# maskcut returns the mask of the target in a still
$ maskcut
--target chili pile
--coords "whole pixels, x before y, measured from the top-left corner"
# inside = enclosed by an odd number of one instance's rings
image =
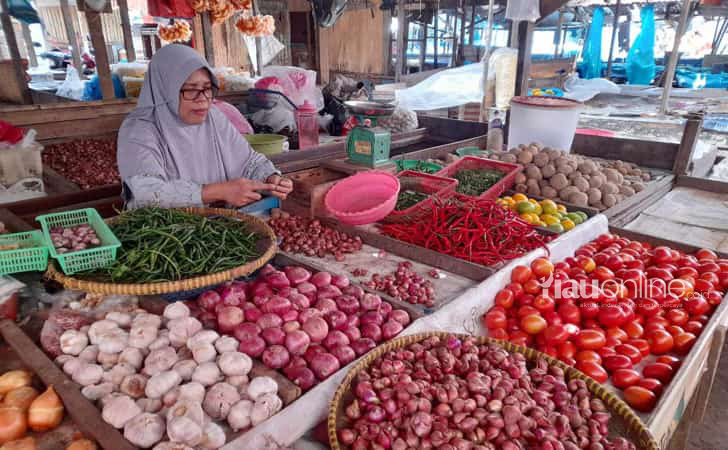
[[[519,257],[534,249],[544,246],[551,238],[540,234],[531,226],[518,217],[514,212],[504,209],[491,200],[473,199],[467,201],[451,200],[447,202],[435,202],[430,215],[414,222],[379,225],[383,234],[396,239],[479,264],[489,266]]]
[[[457,193],[475,197],[479,196],[489,189],[506,175],[501,171],[494,169],[461,169],[452,177],[458,180]]]

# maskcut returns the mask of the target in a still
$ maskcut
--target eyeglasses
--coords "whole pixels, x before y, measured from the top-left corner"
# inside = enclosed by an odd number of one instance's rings
[[[207,100],[211,100],[215,96],[217,92],[217,88],[213,87],[202,89],[181,89],[180,91],[183,99],[187,101],[195,101],[199,99],[201,94]]]

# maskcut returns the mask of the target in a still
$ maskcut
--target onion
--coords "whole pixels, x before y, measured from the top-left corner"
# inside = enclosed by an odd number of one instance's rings
[[[53,386],[49,386],[46,390],[31,403],[28,412],[28,425],[33,431],[40,432],[55,429],[62,421],[64,412],[64,408],[61,400],[54,390]]]
[[[284,272],[277,271],[273,271],[264,276],[264,280],[272,289],[277,290],[289,287],[291,283]]]
[[[260,334],[262,330],[257,324],[249,322],[244,322],[237,326],[234,331],[234,337],[240,341],[247,337],[256,336]]]
[[[305,391],[305,390],[309,389],[316,384],[316,379],[314,374],[308,367],[302,366],[304,367],[297,367],[293,368],[287,373],[287,377],[295,384]]]
[[[317,292],[317,299],[322,300],[320,299],[330,298],[334,299],[342,295],[341,291],[338,287],[331,285],[325,285],[327,286],[320,287]]]
[[[337,358],[333,355],[329,353],[317,353],[312,359],[310,363],[312,370],[318,379],[323,380],[327,378],[334,373],[340,368],[340,364]]]
[[[309,336],[312,342],[319,342],[323,341],[326,337],[329,331],[328,326],[325,320],[319,317],[314,317],[309,319],[303,323],[303,329]]]
[[[340,295],[336,300],[336,304],[339,309],[350,316],[359,312],[360,307],[360,303],[355,297],[346,295]]]
[[[337,306],[334,300],[329,298],[325,298],[317,301],[314,307],[322,313],[326,314],[337,309]]]
[[[343,289],[349,286],[350,285],[350,281],[348,277],[341,275],[334,275],[331,280],[331,284],[339,288],[339,289]]]
[[[360,356],[366,353],[372,349],[376,347],[375,341],[369,338],[364,337],[353,341],[352,340],[351,345],[352,349],[356,352],[357,356]]]
[[[310,344],[308,348],[304,354],[303,357],[309,365],[315,356],[320,353],[325,353],[326,349],[322,345],[318,344]]]
[[[268,367],[272,369],[280,369],[284,367],[289,363],[290,359],[290,355],[286,348],[280,345],[272,345],[264,350],[262,354],[262,362]]]
[[[354,327],[358,328],[360,324],[360,320],[358,315],[352,315],[347,318],[347,327]]]
[[[382,315],[377,311],[367,311],[360,316],[360,322],[362,326],[369,324],[373,324],[379,326],[383,324],[384,320]]]
[[[341,329],[347,326],[347,316],[344,311],[335,310],[337,311],[332,311],[325,315],[325,319],[329,325],[333,329]]]
[[[276,271],[275,266],[274,268],[271,264],[267,264],[262,268],[260,270],[260,274],[261,276],[265,276],[271,273]]]
[[[288,297],[293,307],[298,310],[303,310],[310,307],[311,303],[310,298],[300,293],[293,293]]]
[[[369,338],[373,340],[378,343],[382,340],[382,332],[381,328],[377,325],[373,323],[368,323],[362,325],[360,329],[361,333],[364,338]]]
[[[302,283],[307,282],[311,277],[311,273],[307,270],[305,268],[293,266],[288,266],[284,268],[285,274],[292,285],[298,285]]]
[[[299,319],[298,317],[299,322],[304,323],[310,319],[310,318],[317,317],[322,317],[323,313],[317,309],[313,308],[307,308],[300,312],[299,317]]]
[[[266,313],[261,316],[256,323],[262,329],[273,327],[278,327],[282,326],[283,322],[282,318],[278,315],[271,313]]]
[[[221,303],[227,306],[239,306],[245,302],[246,298],[245,291],[238,285],[233,285],[224,286],[220,291]]]
[[[286,333],[282,329],[278,327],[271,327],[263,330],[260,334],[265,341],[268,345],[283,345],[285,341],[286,337]]]
[[[204,311],[198,315],[198,320],[202,323],[203,328],[210,329],[218,329],[217,321],[217,317],[215,313],[208,311]]]
[[[263,313],[255,304],[251,303],[247,303],[243,305],[243,309],[245,320],[249,322],[256,322],[260,317]]]
[[[309,299],[313,299],[317,293],[317,289],[314,285],[309,282],[303,282],[297,286],[299,293],[309,298]]]
[[[346,295],[350,295],[360,300],[362,299],[365,293],[365,292],[360,286],[356,285],[351,285],[350,283],[350,285],[344,288],[342,288],[342,293]]]
[[[291,295],[295,293],[295,294],[299,293],[297,289],[292,287],[285,287],[285,288],[278,290],[277,296],[278,295],[285,298],[290,298]]]
[[[361,302],[361,306],[364,310],[371,311],[375,311],[378,309],[382,302],[381,298],[377,295],[371,294],[372,293],[367,293],[362,296]]]
[[[344,366],[356,359],[356,354],[354,350],[348,345],[342,345],[331,349],[331,353],[336,357],[342,366]]]
[[[240,343],[239,347],[239,351],[248,355],[252,357],[257,357],[261,355],[266,348],[266,344],[264,340],[259,336],[247,335],[243,339],[239,339]]]
[[[214,290],[210,290],[202,293],[197,300],[198,305],[204,309],[210,311],[214,311],[216,305],[221,302],[221,298],[219,294]]]
[[[252,297],[268,297],[273,295],[274,293],[268,284],[262,281],[258,281],[254,283],[250,293]]]
[[[244,317],[243,311],[241,308],[234,306],[225,306],[219,310],[217,317],[219,331],[226,333],[230,333],[243,321]]]
[[[0,445],[4,444],[11,441],[22,438],[26,433],[28,424],[27,422],[26,413],[20,409],[12,407],[0,407]]]
[[[322,343],[323,343],[324,347],[330,351],[336,347],[350,344],[349,338],[342,331],[338,330],[330,331]]]
[[[309,336],[306,332],[299,330],[294,330],[294,331],[287,333],[285,337],[285,345],[289,352],[293,355],[303,355],[306,351],[311,341]]]
[[[410,317],[408,312],[400,309],[395,309],[386,317],[390,320],[394,320],[398,322],[404,326],[408,325],[410,321]]]
[[[384,340],[388,340],[396,336],[403,330],[403,326],[400,322],[393,320],[389,320],[382,325],[381,330],[381,334]]]
[[[359,328],[350,326],[342,330],[344,333],[349,339],[352,342],[361,338],[361,333],[359,329]]]
[[[327,272],[318,272],[311,277],[309,281],[315,286],[319,289],[330,284],[332,280],[331,274]]]
[[[301,327],[301,323],[295,320],[293,321],[289,321],[284,323],[282,328],[285,333],[288,333],[295,330],[299,330]]]
[[[378,310],[380,314],[384,317],[386,317],[393,309],[392,305],[391,304],[386,302],[382,302],[379,307]]]
[[[297,320],[299,316],[299,312],[294,309],[291,309],[286,312],[281,314],[280,315],[283,321],[286,322]]]
[[[265,303],[261,307],[261,311],[264,313],[273,313],[278,315],[282,315],[288,311],[292,308],[291,302],[287,299],[279,296],[278,295],[274,295]]]

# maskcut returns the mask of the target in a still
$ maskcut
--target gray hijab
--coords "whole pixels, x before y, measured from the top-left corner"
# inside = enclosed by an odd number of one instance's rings
[[[219,182],[241,177],[253,179],[263,179],[276,170],[266,158],[252,150],[246,141],[218,108],[212,105],[205,121],[198,125],[190,125],[183,122],[178,115],[180,89],[188,77],[195,71],[201,68],[209,70],[211,82],[217,86],[217,82],[206,61],[192,48],[177,44],[168,44],[156,52],[149,65],[137,106],[127,117],[119,130],[117,156],[121,176],[125,183],[132,177],[149,176],[167,181],[182,180],[201,185]]]

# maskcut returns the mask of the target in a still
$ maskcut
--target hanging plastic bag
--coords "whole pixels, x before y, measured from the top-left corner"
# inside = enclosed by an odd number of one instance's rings
[[[33,7],[28,0],[9,0],[8,4],[9,10],[9,14],[12,16],[28,25],[33,24],[39,24],[40,20],[37,11]]]
[[[81,100],[84,90],[84,85],[80,78],[77,69],[68,65],[65,81],[57,88],[56,95],[77,100]]]
[[[534,22],[540,18],[540,9],[539,0],[508,0],[505,15],[506,18],[514,21],[525,21]]]
[[[594,10],[592,21],[584,47],[582,66],[582,77],[585,79],[600,78],[601,74],[602,62],[601,58],[603,23],[604,23],[604,10],[600,7]]]
[[[626,71],[628,84],[648,85],[652,83],[656,73],[656,66],[654,56],[655,36],[654,5],[645,5],[641,11],[641,31],[633,43],[626,59]]]
[[[186,0],[148,0],[147,3],[148,12],[150,16],[169,18],[194,18],[195,12]]]
[[[284,93],[298,106],[303,105],[306,100],[315,107],[317,111],[324,109],[324,99],[321,91],[316,85],[316,79],[317,75],[315,71],[303,69],[297,67],[279,66],[270,66],[263,68],[262,73],[263,77],[273,77],[277,78],[284,89]]]

